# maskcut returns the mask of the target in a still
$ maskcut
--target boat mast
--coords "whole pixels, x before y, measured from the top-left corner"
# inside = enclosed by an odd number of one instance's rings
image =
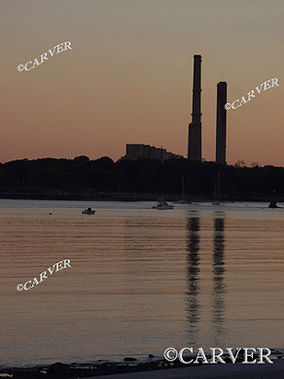
[[[182,200],[185,201],[185,192],[184,179],[184,175],[182,175]]]

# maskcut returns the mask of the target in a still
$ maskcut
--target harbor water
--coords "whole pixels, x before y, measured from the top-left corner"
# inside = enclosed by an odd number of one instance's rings
[[[170,346],[179,349],[186,346],[209,348],[246,346],[284,348],[284,312],[283,308],[284,286],[284,209],[268,209],[265,203],[228,203],[215,206],[209,203],[179,204],[172,210],[160,211],[152,208],[153,202],[109,202],[0,200],[0,278],[1,284],[0,341],[0,366],[28,366],[58,362],[93,362],[99,359],[122,360],[125,356],[144,357],[150,354],[162,357],[164,349]],[[72,267],[57,272],[27,291],[17,291],[17,285],[33,279],[49,267],[63,259],[70,259]],[[88,206],[97,210],[96,215],[82,215],[81,211]]]

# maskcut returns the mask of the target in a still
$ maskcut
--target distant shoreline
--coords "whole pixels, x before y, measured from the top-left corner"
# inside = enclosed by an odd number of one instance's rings
[[[188,201],[261,201],[269,202],[275,200],[280,202],[284,201],[284,167],[260,166],[247,167],[240,164],[234,166],[217,164],[213,162],[192,162],[186,159],[169,159],[163,162],[156,160],[142,160],[132,161],[125,159],[121,159],[115,162],[107,156],[92,161],[87,156],[80,156],[73,159],[60,159],[50,158],[29,160],[25,159],[0,164],[0,198],[5,199],[67,200],[120,201],[156,201],[161,197],[168,201],[184,199]]]
[[[95,193],[89,192],[80,193],[54,192],[12,192],[0,192],[0,199],[19,200],[39,200],[84,201],[122,201],[126,202],[139,201],[156,201],[160,198],[163,198],[168,201],[172,201],[181,200],[181,196],[178,194],[171,194],[141,193],[111,192],[99,192]],[[246,196],[238,196],[222,197],[218,199],[218,201],[225,202],[265,202],[269,203],[272,199],[268,196],[258,196],[248,195]],[[217,200],[213,197],[201,197],[191,196],[193,197],[186,196],[184,200],[195,202],[210,202]],[[278,197],[276,202],[284,202],[284,197]]]

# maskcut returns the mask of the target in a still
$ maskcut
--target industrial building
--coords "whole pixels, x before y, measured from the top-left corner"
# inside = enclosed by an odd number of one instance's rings
[[[153,146],[141,144],[126,144],[126,154],[125,158],[126,158],[133,161],[140,159],[152,159],[164,161],[164,160],[171,159],[181,158],[181,156],[179,155],[174,154],[161,147],[162,148],[157,148]]]

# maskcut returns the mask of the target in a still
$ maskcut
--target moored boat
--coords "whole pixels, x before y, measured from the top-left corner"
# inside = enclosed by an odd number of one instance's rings
[[[94,215],[96,212],[96,211],[89,207],[90,208],[86,208],[86,209],[82,211],[82,214],[90,215]]]
[[[160,202],[159,200],[157,206],[153,206],[152,208],[154,209],[163,210],[169,210],[174,209],[174,206],[170,204],[168,204],[165,200],[161,200]]]

